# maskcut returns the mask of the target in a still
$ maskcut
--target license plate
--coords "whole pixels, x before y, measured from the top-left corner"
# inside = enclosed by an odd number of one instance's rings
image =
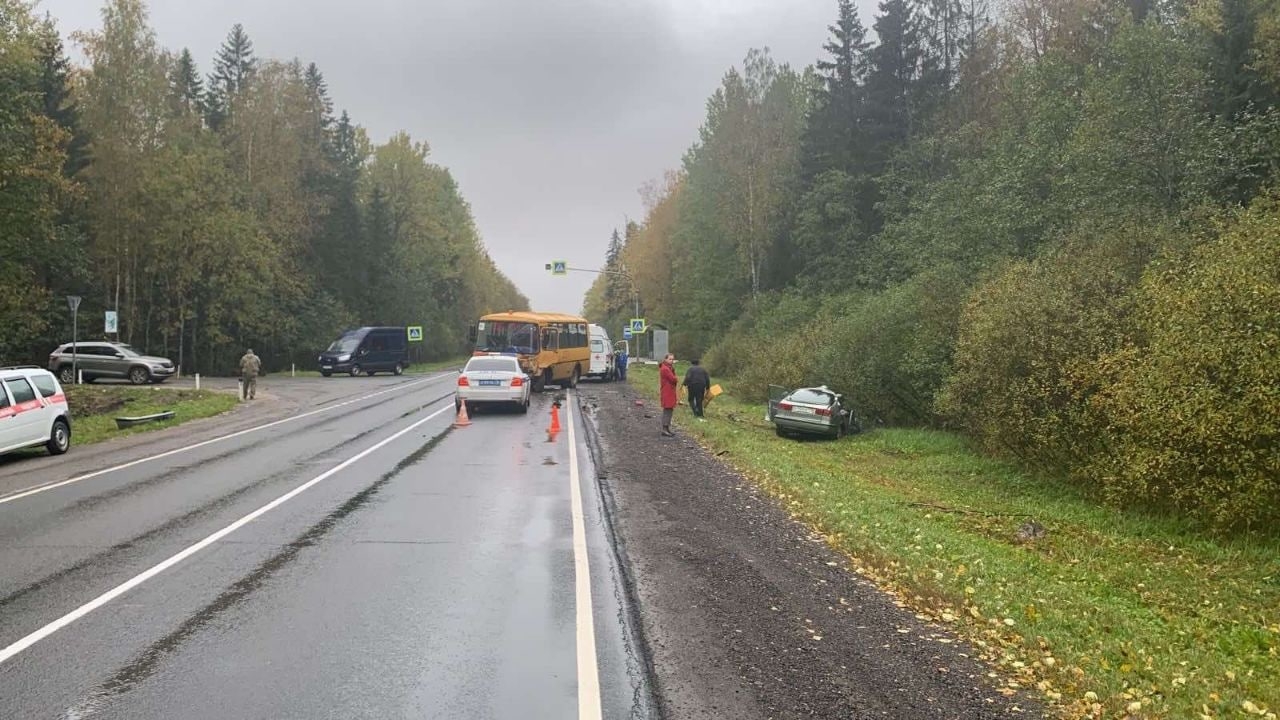
[[[324,365],[323,364],[322,369],[327,370],[331,370],[333,366],[329,365]]]
[[[815,414],[815,410],[811,408],[805,407],[794,407],[793,411],[798,414],[812,415]]]
[[[498,380],[479,380],[478,384],[481,386],[502,386],[502,381]]]

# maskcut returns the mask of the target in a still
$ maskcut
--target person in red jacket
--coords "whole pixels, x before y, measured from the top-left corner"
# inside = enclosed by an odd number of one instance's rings
[[[678,379],[674,369],[675,356],[669,352],[664,358],[660,366],[660,397],[663,410],[662,421],[662,435],[673,438],[674,434],[670,428],[674,411],[678,401]]]

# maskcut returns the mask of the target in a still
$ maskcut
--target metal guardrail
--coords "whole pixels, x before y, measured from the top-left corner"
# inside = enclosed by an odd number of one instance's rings
[[[115,420],[118,429],[124,429],[143,424],[171,419],[176,415],[173,411],[165,411],[167,412],[156,413],[151,415],[131,417],[117,417]]]

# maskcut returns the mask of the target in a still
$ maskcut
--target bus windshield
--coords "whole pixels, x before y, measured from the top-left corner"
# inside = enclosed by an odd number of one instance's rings
[[[533,354],[538,352],[539,342],[539,334],[537,325],[531,323],[496,321],[481,321],[478,326],[475,350],[479,352],[513,352],[523,354]]]

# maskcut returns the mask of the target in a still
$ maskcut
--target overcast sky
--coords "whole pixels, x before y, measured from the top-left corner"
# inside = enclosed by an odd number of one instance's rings
[[[777,59],[799,68],[816,61],[837,9],[833,0],[284,0],[153,0],[148,7],[161,45],[171,49],[190,48],[207,75],[213,55],[233,23],[243,23],[260,57],[316,62],[326,76],[333,101],[380,142],[401,129],[431,144],[434,160],[451,169],[473,211],[484,240],[496,262],[540,310],[577,311],[594,276],[583,273],[552,279],[542,266],[559,258],[576,267],[600,268],[611,229],[644,215],[637,189],[678,165],[704,117],[705,102],[729,67],[740,63],[750,47],[769,46]],[[39,7],[55,16],[63,33],[99,27],[101,0],[42,0]],[[864,24],[870,27],[873,1],[860,0]]]

